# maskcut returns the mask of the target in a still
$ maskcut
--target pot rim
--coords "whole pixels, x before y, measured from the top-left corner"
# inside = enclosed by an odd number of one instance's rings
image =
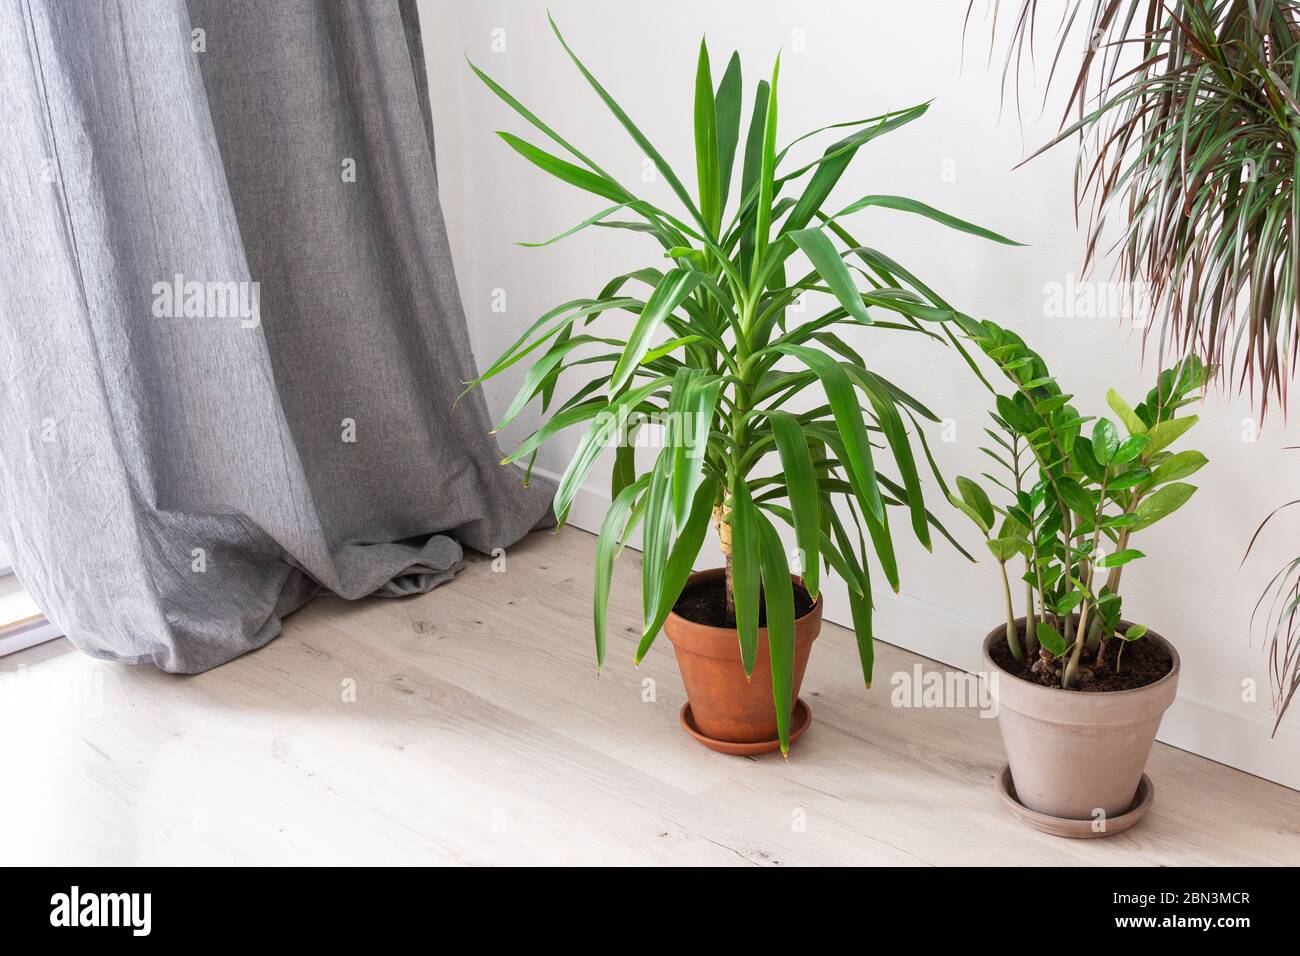
[[[668,619],[678,621],[695,629],[715,633],[720,636],[738,636],[738,628],[719,627],[714,625],[703,624],[677,614],[675,608],[669,612]],[[711,568],[692,572],[683,588],[683,592],[693,584],[725,575],[725,568]],[[800,623],[820,614],[824,604],[824,591],[820,590],[809,612],[795,618],[794,623],[797,628]],[[791,579],[807,591],[803,577],[791,573]],[[764,626],[759,628],[759,637],[765,637],[768,629]]]
[[[1100,700],[1120,700],[1157,692],[1167,685],[1175,683],[1180,671],[1180,655],[1172,642],[1156,631],[1149,629],[1142,639],[1155,638],[1170,652],[1172,663],[1171,670],[1157,681],[1139,687],[1116,691],[1084,692],[1040,684],[1023,678],[1005,669],[992,656],[989,650],[994,640],[1005,640],[1006,624],[998,625],[986,635],[981,647],[982,655],[987,670],[994,669],[998,673],[1016,681],[1018,686],[1029,689],[1028,693],[1046,695],[1085,695],[1089,698]],[[1121,626],[1131,626],[1132,622],[1121,620]],[[1022,622],[1026,619],[1022,616],[1015,618],[1016,622]]]

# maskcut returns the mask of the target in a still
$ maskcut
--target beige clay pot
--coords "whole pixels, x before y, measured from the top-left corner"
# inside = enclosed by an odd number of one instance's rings
[[[1175,698],[1180,667],[1179,654],[1166,639],[1149,630],[1143,639],[1156,641],[1168,650],[1173,662],[1171,671],[1157,682],[1140,688],[1113,692],[1078,692],[1031,683],[1008,673],[994,662],[989,652],[995,641],[1005,641],[1005,624],[988,633],[981,652],[989,691],[998,708],[998,718],[1018,801],[1035,812],[1067,820],[1094,820],[1099,809],[1109,818],[1123,814],[1131,807],[1162,717]]]

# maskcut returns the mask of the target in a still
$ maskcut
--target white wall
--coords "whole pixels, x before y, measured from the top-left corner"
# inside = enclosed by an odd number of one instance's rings
[[[717,76],[733,48],[742,51],[747,92],[783,48],[779,113],[782,142],[813,127],[935,99],[927,117],[864,148],[835,193],[845,203],[870,192],[908,195],[1032,244],[1024,250],[993,245],[896,212],[859,213],[853,231],[904,263],[962,309],[1016,329],[1040,352],[1085,413],[1106,413],[1103,396],[1110,385],[1136,401],[1151,386],[1156,365],[1143,361],[1140,333],[1118,318],[1046,317],[1045,285],[1078,273],[1083,246],[1071,203],[1073,151],[1065,146],[1017,170],[1012,167],[1051,134],[1060,108],[1038,117],[1039,93],[1029,96],[1022,125],[1011,106],[1000,108],[1000,55],[989,68],[987,29],[976,20],[963,50],[964,0],[910,0],[904,3],[661,0],[654,4],[550,0],[549,7],[574,48],[692,186],[691,100],[698,39],[708,33]],[[546,239],[603,207],[602,200],[570,190],[530,167],[492,134],[498,128],[541,139],[473,78],[463,57],[472,58],[559,131],[620,177],[667,206],[672,200],[663,182],[642,184],[642,157],[578,74],[550,32],[544,2],[423,0],[420,4],[431,85],[441,189],[458,274],[480,364],[487,362],[541,312],[566,299],[595,294],[606,277],[657,261],[658,248],[648,237],[594,228],[547,249],[520,249],[514,241]],[[1146,558],[1125,572],[1126,617],[1145,622],[1177,643],[1184,661],[1179,700],[1164,722],[1162,740],[1300,788],[1300,714],[1271,741],[1266,669],[1259,635],[1248,624],[1256,596],[1293,545],[1296,523],[1279,524],[1243,569],[1237,566],[1260,518],[1300,488],[1300,455],[1285,452],[1283,421],[1273,417],[1257,442],[1242,440],[1249,401],[1212,393],[1186,446],[1202,448],[1212,461],[1196,478],[1202,489],[1183,512],[1141,536]],[[932,555],[903,543],[903,593],[879,599],[879,637],[969,670],[977,666],[979,641],[1001,613],[995,568],[986,560],[972,566],[941,543]],[[956,422],[956,442],[935,446],[947,474],[985,471],[978,449],[989,398],[953,353],[897,333],[858,329],[845,334],[876,368]],[[607,478],[600,472],[575,510],[575,524],[598,522]],[[540,459],[544,468],[561,472],[578,435],[556,440]],[[501,410],[520,380],[517,375],[487,388],[492,409]],[[828,588],[828,617],[848,622],[841,587]],[[503,436],[505,446],[537,422],[531,413]],[[978,544],[971,528],[947,508],[968,547]],[[1259,687],[1258,701],[1242,701],[1244,680]],[[506,312],[492,311],[494,290],[505,290]],[[878,675],[876,693],[888,692],[887,675]]]

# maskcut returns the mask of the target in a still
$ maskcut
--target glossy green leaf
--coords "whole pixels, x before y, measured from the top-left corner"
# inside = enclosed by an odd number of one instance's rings
[[[823,204],[838,183],[859,149],[874,138],[896,129],[924,114],[928,108],[928,103],[881,117],[877,121],[828,146],[820,159],[785,176],[782,181],[793,180],[815,164],[815,171],[782,226],[782,233],[791,233],[805,227],[821,212]]]
[[[1133,530],[1139,530],[1150,526],[1178,509],[1189,500],[1196,490],[1195,486],[1181,482],[1174,482],[1160,487],[1139,502],[1134,512],[1138,518],[1138,522],[1133,526]]]
[[[1145,483],[1151,475],[1151,470],[1144,467],[1139,467],[1128,470],[1117,476],[1110,478],[1107,484],[1107,492],[1114,492],[1128,489]]]
[[[848,592],[851,615],[865,686],[870,688],[872,684],[874,663],[873,606],[869,567],[864,553],[860,562],[855,555],[853,544],[842,521],[833,509],[828,509],[828,515],[840,552],[859,584],[860,595],[851,585]],[[859,551],[865,551],[864,543],[859,540]]]
[[[1049,651],[1054,658],[1060,658],[1067,651],[1067,645],[1065,640],[1053,623],[1046,620],[1040,620],[1037,625],[1036,633],[1041,646]]]
[[[995,400],[999,416],[1018,433],[1025,436],[1030,435],[1040,427],[1042,422],[1034,413],[1016,400],[1004,395],[998,395]]]
[[[950,493],[947,498],[951,504],[966,515],[986,536],[991,530],[991,526],[980,513],[977,509],[973,507],[957,495]]]
[[[995,521],[995,512],[987,493],[977,483],[966,477],[958,476],[955,483],[962,500],[974,510],[979,517],[980,522],[985,529],[992,529]]]
[[[1148,436],[1143,434],[1129,436],[1120,442],[1112,459],[1112,465],[1119,465],[1126,464],[1136,459],[1142,454],[1149,442]]]
[[[1153,486],[1187,477],[1193,474],[1206,464],[1208,460],[1204,454],[1195,450],[1186,450],[1173,455],[1159,464],[1152,471],[1151,478]]]
[[[603,176],[614,185],[619,185],[592,160],[544,122],[487,74],[470,61],[469,67],[490,90],[517,113],[593,171]]]
[[[1077,514],[1089,517],[1093,516],[1097,509],[1097,501],[1095,496],[1090,492],[1086,490],[1075,480],[1069,477],[1064,477],[1056,481],[1055,486],[1062,499],[1069,508]]]
[[[1071,453],[1077,466],[1089,480],[1099,484],[1105,478],[1105,467],[1095,458],[1092,441],[1086,438],[1080,437],[1074,443]]]
[[[624,430],[624,435],[618,437],[618,443],[615,449],[615,458],[611,472],[611,500],[616,499],[623,489],[630,485],[636,480],[635,469],[635,450],[633,429],[629,428]]]
[[[621,203],[614,206],[609,207],[589,217],[573,227],[547,240],[535,242],[517,242],[516,245],[527,248],[539,248],[549,246],[559,242],[591,226],[597,225],[619,210],[627,207],[627,203]]]
[[[1105,555],[1097,561],[1097,567],[1102,568],[1112,568],[1121,566],[1131,561],[1145,556],[1143,552],[1135,549],[1124,549],[1114,553]]]
[[[1119,445],[1119,435],[1115,426],[1109,419],[1102,417],[1095,423],[1092,436],[1092,450],[1097,462],[1104,467],[1110,464],[1116,455]]]
[[[1132,409],[1113,388],[1106,393],[1106,401],[1131,435],[1143,434],[1147,431],[1147,427]]]
[[[985,544],[994,557],[1001,563],[1005,563],[1020,554],[1028,551],[1028,542],[1022,537],[1001,537],[988,539]]]
[[[1198,417],[1194,415],[1157,422],[1149,428],[1147,433],[1149,441],[1145,449],[1145,454],[1152,455],[1166,448],[1180,437],[1198,421]]]
[[[609,340],[602,340],[589,336],[566,337],[559,341],[529,368],[521,386],[492,431],[499,432],[514,420],[560,364],[564,358],[576,349],[595,343]]]

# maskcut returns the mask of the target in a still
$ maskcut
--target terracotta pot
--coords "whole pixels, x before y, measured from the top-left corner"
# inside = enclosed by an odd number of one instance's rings
[[[701,733],[718,741],[749,743],[772,740],[778,735],[772,692],[772,680],[766,628],[760,628],[755,666],[751,680],[747,679],[742,664],[737,630],[694,623],[672,611],[665,622],[664,632],[672,642],[695,724]],[[798,696],[812,644],[820,632],[824,599],[819,595],[812,610],[796,620],[792,700]],[[700,582],[721,577],[726,573],[722,568],[693,573],[686,584],[687,589]]]
[[[1143,639],[1155,641],[1172,655],[1172,669],[1157,682],[1130,690],[1110,692],[1080,692],[1032,683],[1010,674],[993,661],[990,651],[996,641],[1005,641],[1005,624],[990,632],[983,642],[983,663],[991,697],[997,702],[999,723],[1018,800],[1032,811],[1067,820],[1092,820],[1098,808],[1110,819],[1126,812],[1132,806],[1161,718],[1176,696],[1180,665],[1179,656],[1171,643],[1150,630]]]

